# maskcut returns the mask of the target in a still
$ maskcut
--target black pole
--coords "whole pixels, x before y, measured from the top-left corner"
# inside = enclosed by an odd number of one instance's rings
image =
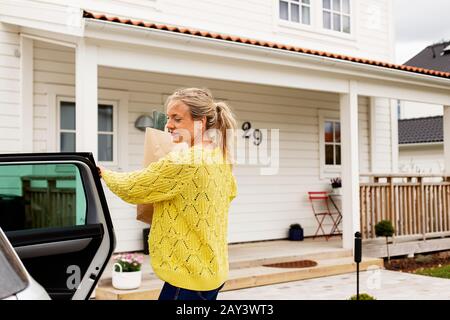
[[[357,232],[355,233],[354,252],[354,261],[356,262],[357,272],[357,290],[356,299],[359,300],[359,263],[361,262],[362,254],[362,253],[361,233]]]

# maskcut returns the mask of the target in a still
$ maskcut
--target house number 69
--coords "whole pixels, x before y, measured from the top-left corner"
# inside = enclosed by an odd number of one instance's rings
[[[253,136],[254,140],[253,143],[257,146],[259,146],[262,142],[263,137],[262,133],[260,129],[254,129],[253,132]],[[250,135],[251,127],[251,123],[249,122],[244,122],[242,126],[242,129],[244,132],[243,138],[248,139],[250,138],[251,134]]]

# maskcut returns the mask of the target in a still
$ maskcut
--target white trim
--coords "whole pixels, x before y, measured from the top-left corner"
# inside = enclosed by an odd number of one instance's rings
[[[390,99],[390,113],[391,119],[390,117],[391,133],[391,152],[392,156],[391,163],[391,172],[396,174],[399,170],[399,154],[398,131],[398,117],[397,100],[393,99]]]
[[[113,107],[113,131],[111,132],[104,132],[98,131],[98,133],[97,138],[99,134],[112,134],[113,136],[113,161],[102,161],[98,160],[101,165],[106,166],[118,166],[119,161],[118,160],[118,121],[118,103],[117,101],[109,100],[99,100],[98,105],[102,104],[105,105],[109,105]]]
[[[96,45],[83,38],[78,43],[75,52],[75,86],[76,108],[76,152],[90,152],[96,161],[98,161],[98,141],[97,137],[98,113],[98,57]]]
[[[237,81],[239,73],[239,81],[245,82],[340,93],[345,93],[348,89],[345,78],[351,75],[360,77],[360,94],[368,96],[381,96],[385,98],[397,98],[437,104],[446,104],[450,99],[449,87],[450,80],[393,69],[305,54],[281,50],[194,36],[90,19],[86,19],[86,36],[103,39],[97,42],[99,46],[100,65],[154,72],[175,73],[183,75],[206,77],[216,79]],[[280,66],[290,67],[289,72],[285,72],[283,77],[279,77]],[[174,59],[178,50],[183,51],[183,62]],[[128,49],[127,43],[135,43],[143,48]],[[152,47],[152,59],[148,59],[148,47]],[[130,59],[123,59],[124,50],[130,55]],[[224,69],[223,63],[225,59],[231,59]],[[115,45],[104,40],[118,42]],[[191,61],[188,65],[185,60]],[[263,69],[261,63],[265,64]]]
[[[34,64],[33,57],[34,55],[33,40],[24,38],[22,35],[20,38],[20,93],[21,91],[20,100],[20,105],[21,113],[20,111],[21,123],[21,148],[22,152],[33,152],[34,107]]]
[[[342,199],[343,225],[343,247],[347,249],[354,248],[354,235],[356,231],[360,231],[359,185],[359,148],[358,93],[358,83],[353,80],[349,82],[349,94],[340,94],[340,101],[341,136],[342,144]]]
[[[29,39],[36,40],[48,43],[54,44],[71,48],[76,48],[76,44],[60,40],[56,40],[49,38],[40,36],[32,35],[27,33],[21,32],[20,35],[25,38]]]
[[[370,97],[369,105],[370,123],[370,168],[371,172],[376,172],[377,167],[376,166],[377,162],[376,159],[377,151],[376,153],[377,147],[377,141],[376,137],[377,129],[377,121],[376,102],[376,98],[372,97]]]
[[[75,98],[74,96],[68,97],[70,96],[58,96],[57,94],[56,99],[56,106],[55,110],[56,122],[56,131],[55,129],[56,134],[54,138],[56,142],[56,152],[62,152],[61,149],[61,143],[60,136],[61,132],[63,132],[61,129],[61,120],[60,122],[61,114],[61,102],[68,102],[77,103],[75,102]],[[68,132],[73,133],[76,135],[76,129],[72,129],[74,130],[64,130],[64,132]],[[75,107],[75,113],[76,111],[76,105]],[[75,138],[75,142],[76,144],[76,140]]]
[[[342,165],[337,165],[333,166],[329,165],[325,165],[325,152],[324,129],[325,131],[324,122],[327,121],[340,122],[340,113],[335,111],[319,109],[318,111],[319,125],[319,155],[320,179],[323,180],[330,179],[340,175],[341,171]],[[342,162],[342,135],[341,137],[341,164]],[[341,131],[342,133],[342,126]]]

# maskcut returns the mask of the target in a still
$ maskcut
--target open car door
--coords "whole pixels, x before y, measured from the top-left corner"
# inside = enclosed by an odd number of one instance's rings
[[[0,226],[31,277],[44,288],[51,299],[89,299],[115,248],[115,239],[112,222],[94,159],[91,153],[37,153],[35,154],[0,154]]]

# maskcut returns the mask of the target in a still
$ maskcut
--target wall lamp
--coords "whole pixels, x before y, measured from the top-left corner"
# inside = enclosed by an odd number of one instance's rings
[[[141,131],[145,131],[147,127],[157,129],[164,131],[166,123],[167,123],[167,118],[166,114],[158,111],[153,111],[153,115],[152,116],[147,114],[142,115],[137,118],[135,122],[135,128]]]

